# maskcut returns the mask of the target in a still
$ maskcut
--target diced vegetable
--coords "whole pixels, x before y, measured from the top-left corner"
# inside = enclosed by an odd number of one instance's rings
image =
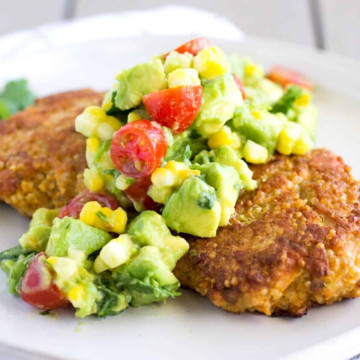
[[[152,119],[165,126],[171,129],[174,134],[180,133],[186,130],[192,123],[195,119],[200,109],[202,102],[203,89],[199,84],[198,86],[181,86],[146,95],[143,100],[145,106]]]
[[[312,83],[305,75],[278,65],[273,67],[269,72],[268,77],[271,80],[278,83],[284,87],[290,84],[298,85],[299,86],[310,90],[314,87]]]
[[[117,170],[121,173],[129,177],[138,178],[143,178],[149,176],[163,161],[165,157],[167,149],[167,145],[165,133],[159,124],[155,122],[147,120],[139,120],[130,123],[122,127],[115,133],[112,141],[110,150],[111,158]]]

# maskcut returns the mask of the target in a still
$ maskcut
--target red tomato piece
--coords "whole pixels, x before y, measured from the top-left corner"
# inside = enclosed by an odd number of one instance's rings
[[[273,81],[280,84],[285,88],[289,84],[293,84],[310,90],[313,88],[313,84],[305,75],[278,65],[273,67],[268,74],[268,78]]]
[[[138,204],[139,207],[145,210],[158,210],[161,205],[153,201],[147,194],[148,189],[151,185],[151,181],[150,177],[145,177],[147,178],[137,179],[136,182],[129,186],[125,191],[128,198],[134,203]]]
[[[46,262],[46,256],[43,251],[35,256],[27,270],[22,280],[22,286],[20,291],[20,295],[23,301],[27,303],[42,309],[54,309],[64,307],[69,303],[65,296],[57,286],[54,281],[54,274],[51,268]]]
[[[175,51],[179,53],[186,53],[186,52],[190,53],[195,56],[202,50],[210,45],[210,43],[208,39],[204,37],[198,37],[183,44],[174,50]],[[165,60],[169,53],[168,53],[164,55]]]
[[[161,91],[148,94],[142,97],[145,107],[152,119],[165,126],[171,129],[174,134],[178,134],[186,130],[192,123],[195,119],[202,105],[203,88],[199,85],[194,86],[182,86],[166,89]]]
[[[186,53],[186,52],[190,53],[195,56],[202,50],[210,45],[210,43],[208,39],[204,37],[198,37],[183,44],[174,50],[179,53]]]
[[[161,126],[156,122],[147,120],[137,120],[122,127],[114,133],[110,149],[110,154],[113,162],[117,170],[124,175],[135,178],[141,178],[148,177],[156,168],[160,166],[164,159],[167,151],[167,142],[165,133]]]
[[[243,100],[245,101],[246,99],[246,95],[244,86],[242,81],[238,75],[234,74],[233,73],[234,80],[240,91],[242,95]]]
[[[103,206],[105,206],[114,210],[118,208],[119,206],[117,202],[114,198],[109,195],[100,193],[96,193],[90,192],[85,190],[76,196],[66,205],[60,210],[58,217],[61,218],[67,217],[79,218],[81,211],[85,204],[90,201],[95,201],[99,202]]]

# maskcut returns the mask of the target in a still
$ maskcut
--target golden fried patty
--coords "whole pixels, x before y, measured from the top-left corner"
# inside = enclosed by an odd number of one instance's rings
[[[334,303],[343,299],[359,296],[360,266],[360,195],[359,183],[352,178],[349,167],[344,164],[341,158],[326,150],[318,149],[305,156],[275,156],[268,164],[253,166],[254,176],[258,181],[259,185],[255,191],[242,193],[237,203],[235,214],[229,226],[219,229],[217,237],[208,239],[189,238],[190,250],[187,255],[178,262],[175,272],[183,286],[189,287],[206,296],[216,305],[232,312],[257,311],[267,314],[286,314],[294,316],[302,316],[312,306]]]
[[[55,208],[63,206],[67,202],[83,188],[82,177],[83,170],[86,166],[85,155],[85,137],[75,132],[74,126],[75,118],[87,106],[100,104],[103,95],[91,90],[80,90],[62,93],[40,99],[32,106],[5,121],[0,121],[0,201],[4,201],[14,207],[21,213],[30,216],[39,207]]]

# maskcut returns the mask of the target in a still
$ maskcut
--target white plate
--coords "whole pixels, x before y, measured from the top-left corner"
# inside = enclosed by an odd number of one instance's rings
[[[311,357],[333,359],[345,359],[360,352],[357,339],[360,334],[360,300],[350,300],[335,305],[310,310],[308,315],[300,319],[278,318],[269,318],[263,315],[251,314],[236,315],[227,313],[210,304],[207,300],[190,291],[184,291],[182,296],[176,300],[171,300],[165,305],[152,305],[137,309],[130,309],[118,316],[103,319],[93,318],[77,321],[68,310],[57,312],[56,319],[46,316],[40,316],[37,311],[7,293],[5,276],[0,274],[0,337],[2,357],[8,356],[39,359],[42,355],[54,358],[81,359],[117,358],[124,357],[135,359],[240,359],[277,358],[281,357],[300,358]],[[279,63],[301,70],[313,78],[318,85],[314,99],[321,111],[321,125],[319,130],[318,145],[331,148],[353,166],[356,176],[360,177],[360,167],[358,163],[360,124],[360,64],[328,53],[322,54],[307,49],[254,38],[249,38],[241,43],[217,41],[228,53],[236,53],[249,55],[266,66]],[[112,83],[115,73],[122,68],[147,59],[151,55],[169,50],[187,39],[169,38],[143,38],[130,39],[92,43],[54,49],[45,53],[1,65],[0,84],[6,80],[23,75],[27,77],[38,95],[45,95],[53,92],[90,86],[99,89],[105,89]],[[16,244],[17,239],[27,226],[28,220],[18,215],[6,205],[0,205],[0,251]]]

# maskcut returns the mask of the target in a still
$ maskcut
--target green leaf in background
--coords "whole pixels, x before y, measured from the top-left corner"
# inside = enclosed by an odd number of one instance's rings
[[[5,119],[24,109],[28,106],[34,103],[35,99],[34,95],[29,88],[27,80],[23,79],[19,79],[17,80],[9,81],[5,86],[3,92],[0,93],[0,120]]]

